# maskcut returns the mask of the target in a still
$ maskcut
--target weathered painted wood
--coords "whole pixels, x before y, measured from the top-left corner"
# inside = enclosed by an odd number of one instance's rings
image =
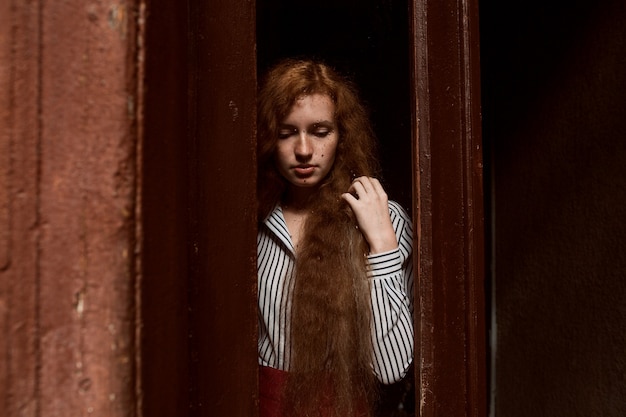
[[[477,2],[470,0],[439,1],[415,0],[412,9],[412,22],[414,61],[415,146],[414,151],[415,177],[414,203],[419,253],[418,313],[416,317],[417,342],[416,390],[421,416],[486,416],[485,318],[484,313],[484,260],[482,172],[478,46]]]
[[[1,235],[6,237],[0,285],[0,304],[3,364],[0,385],[3,389],[0,414],[8,416],[88,415],[131,416],[136,414],[135,373],[135,298],[136,110],[137,70],[134,2],[70,1],[2,2],[2,10],[7,11],[11,24],[1,26],[2,70],[3,118],[0,147],[9,153],[0,207],[7,207],[5,216],[0,218],[7,226]]]

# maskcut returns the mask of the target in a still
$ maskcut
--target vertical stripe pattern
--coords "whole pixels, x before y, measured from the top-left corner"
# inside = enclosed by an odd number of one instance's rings
[[[408,215],[397,203],[389,201],[390,215],[399,245],[397,249],[385,253],[368,256],[373,319],[371,338],[373,346],[373,372],[382,383],[393,383],[404,377],[413,357],[413,303],[412,226]],[[279,205],[259,227],[257,239],[259,333],[258,343],[259,351],[259,364],[286,371],[289,371],[290,345],[290,321],[291,301],[294,285],[295,252]]]

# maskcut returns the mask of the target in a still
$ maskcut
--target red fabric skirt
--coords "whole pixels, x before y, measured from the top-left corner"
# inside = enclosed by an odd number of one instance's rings
[[[287,381],[287,372],[264,366],[259,366],[259,417],[282,417],[283,396]]]
[[[284,416],[283,410],[284,404],[284,393],[287,382],[288,373],[271,367],[259,366],[259,417],[297,417],[295,416]],[[354,414],[354,417],[364,416],[368,414],[365,411],[365,403],[361,403],[356,407],[357,409]],[[320,411],[320,416],[327,417],[331,415],[330,408],[323,407]]]

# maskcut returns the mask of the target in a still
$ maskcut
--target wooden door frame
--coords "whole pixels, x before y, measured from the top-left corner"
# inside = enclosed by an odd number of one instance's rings
[[[417,264],[419,268],[416,302],[416,396],[419,400],[419,416],[426,417],[441,415],[468,416],[487,416],[486,341],[484,279],[485,274],[482,154],[481,131],[479,60],[478,0],[413,0],[411,13],[413,100],[414,110],[414,214],[417,232]]]
[[[216,416],[255,416],[258,412],[257,351],[256,244],[256,99],[255,1],[232,0],[206,1],[192,0],[176,3],[165,0],[150,0],[145,9],[145,28],[141,33],[145,54],[138,59],[145,64],[143,107],[140,183],[142,204],[139,216],[140,267],[141,275],[137,298],[140,311],[138,366],[141,415],[153,417],[180,415],[191,417]]]
[[[189,20],[179,19],[178,28],[170,32],[187,50],[168,42],[168,36],[157,35],[146,47],[148,88],[144,153],[144,167],[154,167],[154,174],[143,173],[144,201],[165,199],[170,205],[153,209],[152,221],[143,223],[144,251],[154,242],[164,242],[142,257],[143,280],[140,325],[144,326],[139,371],[144,384],[142,409],[164,414],[182,404],[189,404],[188,416],[256,416],[258,400],[256,329],[255,194],[256,190],[255,147],[256,46],[254,1],[235,0],[206,2],[187,1]],[[416,409],[420,416],[486,416],[487,410],[486,349],[484,303],[484,260],[482,158],[479,81],[477,0],[414,0],[410,2],[413,124],[413,210],[418,284],[416,288]],[[169,64],[171,56],[187,62],[185,70],[178,67],[177,74],[187,74],[176,88],[154,68]],[[167,258],[161,246],[174,250],[182,244],[188,248],[176,256],[175,266],[161,269],[157,265]],[[162,294],[176,306],[173,310],[186,315],[173,320],[159,312]],[[167,130],[157,127],[156,121],[168,121],[168,108],[178,109],[177,105],[188,107]],[[189,187],[186,193],[168,194],[159,179],[177,175],[170,188]],[[159,11],[147,8],[147,28],[160,34],[163,28],[150,25]],[[173,381],[152,382],[164,365]],[[170,382],[179,387],[167,397],[158,386]],[[150,156],[149,148],[154,145],[154,137],[163,138],[163,147],[153,148],[158,157]],[[172,223],[178,231],[176,242],[169,242]],[[186,351],[189,356],[171,358],[170,353]],[[164,55],[161,61],[150,61],[150,55]],[[182,148],[175,146],[175,140],[187,140]],[[174,322],[171,327],[162,327],[163,319]],[[178,94],[186,86],[187,98]],[[150,212],[144,203],[144,218]],[[159,25],[170,27],[165,19]]]
[[[11,132],[24,133],[25,146],[4,130],[0,150],[11,150],[15,169],[1,173],[0,224],[8,225],[0,243],[0,272],[6,273],[0,289],[22,303],[8,303],[13,319],[3,323],[11,343],[1,350],[24,353],[14,357],[12,377],[24,386],[11,386],[12,397],[44,413],[53,398],[65,410],[98,406],[124,415],[253,416],[258,413],[257,359],[255,98],[256,94],[255,0],[185,1],[179,8],[164,0],[137,0],[91,10],[81,18],[74,2],[55,7],[38,2],[10,10],[19,18],[0,41],[2,59],[14,59],[11,70],[0,75],[0,83],[13,91],[5,119],[11,121]],[[416,259],[418,282],[416,297],[416,390],[420,416],[486,416],[487,402],[484,284],[483,192],[478,49],[478,0],[413,0],[410,7],[413,92],[413,212],[416,228]],[[56,19],[77,9],[74,22],[88,35],[76,49],[77,35]],[[73,357],[72,343],[89,339],[88,359],[85,363],[58,359]],[[85,272],[78,281],[90,290],[87,310],[83,310],[83,292],[72,279],[78,257]],[[64,153],[75,159],[45,159],[55,149],[83,151]],[[66,133],[69,120],[76,120],[80,140]],[[74,181],[91,172],[89,187],[74,187]],[[91,363],[92,377],[73,382]],[[63,379],[65,390],[60,397],[53,382]],[[86,204],[96,195],[101,212]],[[96,178],[115,179],[115,188]],[[26,282],[17,267],[26,267]],[[0,409],[9,408],[6,400],[0,400]],[[130,393],[137,378],[136,398]],[[84,259],[67,253],[90,254]],[[36,28],[34,38],[25,29]]]
[[[253,416],[258,414],[258,321],[256,248],[257,213],[256,206],[256,8],[255,1],[223,1],[192,1],[190,9],[190,111],[191,159],[195,162],[189,171],[192,200],[191,229],[193,246],[189,253],[192,279],[189,303],[191,314],[191,402],[190,416]]]

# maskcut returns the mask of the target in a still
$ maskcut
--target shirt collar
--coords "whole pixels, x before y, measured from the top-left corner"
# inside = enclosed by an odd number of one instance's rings
[[[281,206],[277,204],[269,215],[265,218],[264,223],[267,227],[281,242],[291,253],[295,255],[295,249],[294,249],[290,234],[288,230]]]

